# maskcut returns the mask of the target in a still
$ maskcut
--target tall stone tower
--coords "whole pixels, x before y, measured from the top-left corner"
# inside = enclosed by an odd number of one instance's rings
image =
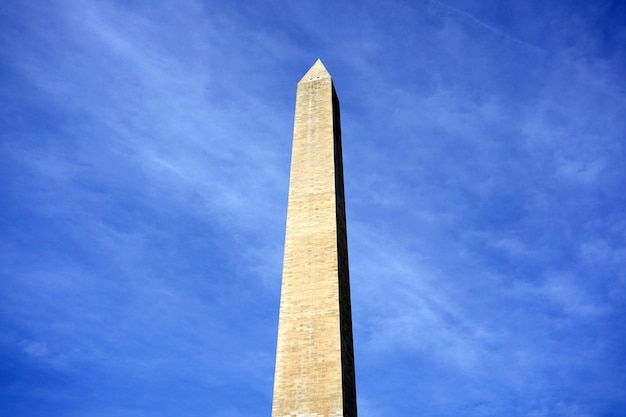
[[[331,77],[321,61],[317,61],[298,83],[297,92],[287,218],[274,389],[272,417],[357,417],[348,262],[339,104]]]

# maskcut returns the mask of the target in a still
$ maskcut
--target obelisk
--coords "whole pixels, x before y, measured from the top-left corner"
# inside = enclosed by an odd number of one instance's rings
[[[321,61],[317,61],[297,84],[297,90],[286,231],[272,413],[272,417],[357,417],[348,261],[339,104],[331,77]]]

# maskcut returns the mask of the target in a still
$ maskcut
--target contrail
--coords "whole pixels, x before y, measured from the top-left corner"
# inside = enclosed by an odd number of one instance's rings
[[[485,29],[502,37],[506,40],[538,52],[545,52],[545,50],[527,42],[525,42],[502,31],[492,26],[477,18],[469,12],[459,9],[437,0],[432,0],[433,2],[446,9],[452,12],[463,16],[467,18],[477,25]]]

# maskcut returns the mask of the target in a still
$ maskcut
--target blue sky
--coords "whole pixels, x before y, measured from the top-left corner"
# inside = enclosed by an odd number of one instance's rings
[[[15,417],[66,416],[77,417],[270,416],[295,90],[295,84],[319,57],[333,76],[341,104],[359,416],[530,416],[606,417],[626,415],[626,165],[626,5],[619,1],[299,1],[8,1],[0,5],[0,364],[0,415]]]

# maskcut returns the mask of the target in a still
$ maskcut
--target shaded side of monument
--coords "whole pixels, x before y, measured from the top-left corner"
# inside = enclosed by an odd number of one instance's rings
[[[272,417],[357,417],[350,293],[339,104],[331,76],[319,59],[298,83],[297,90],[286,232],[272,413]]]

